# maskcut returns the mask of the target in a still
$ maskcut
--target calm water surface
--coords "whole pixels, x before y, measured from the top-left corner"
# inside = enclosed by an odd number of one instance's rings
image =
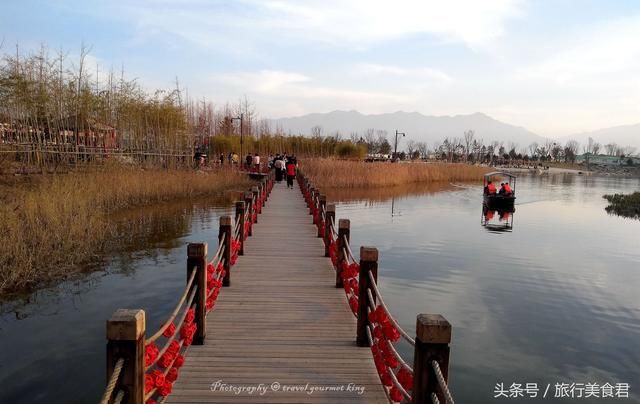
[[[97,403],[105,385],[106,321],[117,308],[142,308],[146,311],[147,329],[156,330],[175,306],[186,282],[186,246],[188,242],[204,241],[217,246],[218,216],[231,214],[231,207],[220,207],[217,201],[196,206],[184,203],[166,205],[129,212],[116,218],[121,232],[127,234],[122,252],[109,258],[105,271],[91,274],[87,278],[41,291],[29,297],[27,303],[4,304],[0,322],[0,403]]]
[[[628,192],[640,188],[640,180],[566,176],[518,177],[518,202],[511,232],[491,232],[482,226],[481,186],[457,185],[438,192],[434,189],[366,192],[359,194],[329,193],[330,198],[343,199],[336,215],[351,218],[352,246],[371,245],[380,249],[380,284],[385,300],[403,327],[413,333],[416,313],[442,313],[453,325],[451,386],[458,403],[492,403],[496,383],[538,383],[541,389],[556,383],[630,383],[631,398],[620,401],[640,403],[640,222],[605,214],[603,193]],[[96,403],[104,386],[105,320],[118,308],[143,308],[147,313],[148,329],[155,329],[173,307],[185,281],[185,251],[187,242],[204,240],[215,246],[219,216],[232,212],[228,207],[177,204],[133,214],[120,220],[131,236],[124,251],[109,258],[104,271],[33,294],[27,301],[4,306],[0,323],[0,403]],[[525,402],[563,402],[557,398],[521,400]],[[411,362],[412,351],[400,345],[403,355]],[[607,400],[576,399],[564,402],[608,402]]]
[[[640,180],[557,175],[518,178],[518,197],[512,232],[489,232],[482,225],[481,186],[457,186],[448,191],[425,195],[403,196],[377,201],[344,202],[338,206],[337,217],[350,217],[352,246],[369,245],[378,247],[380,254],[379,280],[386,303],[405,329],[415,333],[416,313],[442,313],[453,325],[451,368],[451,385],[458,403],[479,403],[493,401],[495,383],[537,383],[542,393],[549,383],[551,397],[555,394],[554,383],[630,383],[631,397],[621,402],[640,402],[640,221],[607,215],[602,194],[639,190]],[[604,402],[609,400],[575,398],[564,402]],[[527,399],[522,402],[563,402],[548,396],[546,400]],[[405,346],[404,357],[412,359],[412,352]],[[499,223],[497,214],[493,221]]]

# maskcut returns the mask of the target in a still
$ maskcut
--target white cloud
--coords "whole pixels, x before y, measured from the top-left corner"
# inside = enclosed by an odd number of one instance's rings
[[[411,80],[426,80],[432,82],[446,84],[454,82],[454,79],[446,73],[438,69],[424,67],[410,68],[391,65],[369,64],[361,64],[355,69],[359,72],[369,77],[383,76],[387,76],[403,78]]]
[[[298,73],[281,71],[263,70],[256,72],[249,72],[229,73],[218,76],[214,79],[222,85],[234,87],[243,92],[255,92],[263,94],[271,94],[275,95],[292,87],[309,81],[308,77]]]
[[[637,71],[640,65],[640,16],[634,16],[611,21],[597,25],[581,33],[564,48],[543,62],[518,70],[516,77],[523,79],[539,79],[552,81],[561,84],[598,85],[597,79],[605,83],[619,80],[618,74],[633,71]]]
[[[416,98],[410,95],[388,92],[364,90],[353,88],[335,87],[324,85],[310,77],[295,72],[262,70],[263,71],[217,74],[211,77],[210,84],[219,96],[232,100],[242,94],[246,95],[261,105],[261,112],[271,117],[331,109],[358,109],[362,111],[379,112],[384,112],[389,105],[410,105],[416,102]]]
[[[416,34],[434,34],[448,40],[459,41],[473,47],[487,42],[503,34],[505,21],[521,15],[522,0],[452,0],[448,1],[432,0],[355,0],[351,1],[333,0],[310,0],[301,5],[299,1],[290,0],[264,1],[257,0],[249,2],[270,11],[268,19],[292,30],[300,31],[318,40],[359,45],[367,45],[376,41],[393,39]]]
[[[217,46],[242,43],[245,36],[250,35],[254,38],[271,39],[284,36],[296,40],[326,43],[336,46],[366,47],[381,41],[391,40],[418,34],[432,34],[445,41],[460,42],[474,48],[487,43],[504,34],[506,21],[521,15],[525,0],[393,0],[323,0],[238,0],[221,3],[196,0],[174,0],[152,1],[147,0],[125,4],[103,3],[104,10],[91,12],[110,12],[115,17],[129,19],[136,23],[142,36],[159,32],[167,32],[200,45]]]

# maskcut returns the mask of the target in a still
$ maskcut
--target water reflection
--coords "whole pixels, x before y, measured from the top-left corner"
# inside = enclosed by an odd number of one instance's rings
[[[120,213],[111,218],[118,238],[105,248],[111,253],[101,265],[105,268],[50,288],[43,289],[18,301],[3,304],[0,316],[0,403],[88,403],[97,401],[105,386],[105,321],[117,308],[142,308],[146,311],[148,329],[156,329],[175,305],[186,280],[185,251],[187,242],[202,241],[212,244],[217,243],[218,216],[231,213],[231,207],[213,198],[196,204],[189,202],[170,203],[155,207]]]
[[[489,206],[483,202],[482,207],[481,225],[490,232],[498,233],[507,232],[511,232],[513,229],[513,224],[515,212],[515,207],[512,207],[496,209]]]
[[[413,330],[417,313],[442,313],[454,326],[452,348],[452,386],[457,403],[492,403],[495,382],[551,384],[552,392],[556,383],[631,383],[633,387],[640,378],[640,302],[636,296],[640,280],[640,247],[640,222],[607,215],[602,194],[628,191],[640,187],[640,180],[566,175],[518,176],[518,229],[496,242],[495,235],[477,224],[478,204],[482,194],[482,185],[460,185],[446,191],[422,196],[397,196],[393,210],[402,210],[402,215],[390,219],[391,200],[368,207],[360,202],[346,201],[338,205],[336,216],[351,218],[351,241],[353,246],[367,245],[379,247],[380,255],[379,275],[381,291],[391,311],[405,329]],[[633,388],[629,402],[639,403],[640,398]],[[406,360],[412,360],[411,348],[401,349]],[[492,220],[499,224],[500,213],[494,211]],[[550,398],[550,402],[573,402]],[[582,403],[604,401],[581,399]],[[510,227],[515,219],[509,214]]]
[[[395,205],[395,200],[400,199],[404,199],[413,196],[427,195],[443,191],[455,189],[456,185],[445,183],[435,183],[431,184],[410,184],[393,187],[361,188],[357,189],[351,188],[330,188],[326,189],[327,199],[332,201],[343,202],[350,201],[348,202],[365,201],[371,204],[392,200]]]

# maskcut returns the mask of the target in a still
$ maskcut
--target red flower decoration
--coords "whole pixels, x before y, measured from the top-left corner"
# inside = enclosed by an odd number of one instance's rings
[[[158,365],[163,368],[165,368],[170,367],[174,360],[176,356],[176,354],[168,351],[163,354],[158,362]]]
[[[189,308],[186,315],[184,322],[186,324],[192,324],[195,319],[195,312],[193,308]]]
[[[400,337],[400,334],[398,330],[392,325],[388,322],[384,322],[386,323],[383,323],[383,331],[384,335],[389,341],[394,342],[398,341]]]
[[[385,362],[388,367],[392,369],[394,369],[398,367],[399,363],[395,355],[396,354],[391,353],[389,356],[385,356]]]
[[[385,368],[385,371],[380,375],[381,381],[383,385],[388,387],[392,385],[393,383],[391,378]]]
[[[179,342],[175,340],[173,340],[169,345],[168,349],[167,347],[167,352],[172,352],[170,353],[176,354],[179,352],[180,346]]]
[[[166,380],[165,380],[163,384],[163,385],[158,387],[158,392],[160,396],[167,396],[171,394],[172,390],[172,385],[173,385],[170,381]]]
[[[158,356],[159,352],[158,348],[154,342],[150,342],[152,343],[146,345],[145,348],[145,366],[149,366],[155,361]]]
[[[174,324],[172,323],[164,330],[163,335],[164,336],[168,338],[174,335],[176,328]]]
[[[179,354],[178,354],[174,363],[174,367],[177,368],[179,368],[183,366],[185,360],[183,355]]]
[[[155,369],[151,374],[151,375],[153,379],[154,385],[156,388],[161,386],[164,384],[165,378],[163,372],[157,369]]]
[[[177,368],[173,367],[172,367],[167,374],[165,378],[166,378],[166,380],[172,383],[176,381],[178,377],[178,372]]]
[[[398,372],[396,377],[405,390],[412,390],[413,386],[413,374],[409,371],[403,367]]]
[[[153,376],[149,374],[145,374],[145,394],[147,394],[151,391],[152,391],[155,386],[155,384]]]
[[[402,401],[403,397],[402,393],[401,393],[395,386],[390,389],[390,396],[393,402],[398,402]]]
[[[358,310],[358,300],[355,296],[351,296],[351,297],[349,300],[349,304],[351,308],[351,309],[355,314]]]
[[[213,264],[209,263],[207,266],[207,273],[209,274],[213,274],[215,268],[214,268]]]

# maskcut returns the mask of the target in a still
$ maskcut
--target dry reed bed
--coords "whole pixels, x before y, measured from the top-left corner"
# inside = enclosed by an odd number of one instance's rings
[[[32,288],[42,282],[61,278],[83,270],[84,265],[100,257],[107,242],[118,235],[109,221],[109,213],[129,207],[146,205],[181,198],[192,198],[214,194],[249,185],[248,178],[229,171],[204,173],[187,170],[144,170],[111,167],[100,171],[47,176],[20,182],[6,181],[0,187],[0,294]]]
[[[312,159],[302,162],[302,169],[312,182],[321,188],[330,188],[391,187],[417,183],[467,181],[477,181],[482,179],[483,174],[489,171],[489,168],[462,164],[432,163],[415,162],[409,163],[369,163],[357,161],[350,161],[327,159]]]

